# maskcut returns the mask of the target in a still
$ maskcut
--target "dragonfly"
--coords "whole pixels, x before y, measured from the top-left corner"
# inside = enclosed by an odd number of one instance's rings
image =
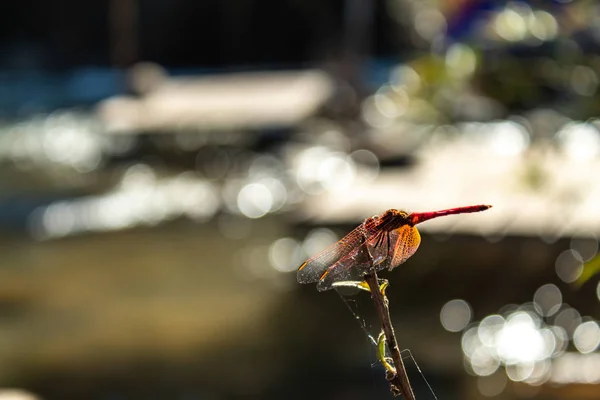
[[[297,274],[298,282],[302,284],[317,283],[317,291],[324,291],[341,286],[356,286],[356,282],[363,282],[363,277],[371,271],[392,270],[402,264],[415,253],[419,246],[421,239],[416,225],[425,221],[444,216],[458,214],[479,212],[489,209],[491,205],[473,205],[428,212],[410,213],[395,209],[386,210],[383,214],[373,216],[367,219],[336,243],[305,261],[299,268]]]

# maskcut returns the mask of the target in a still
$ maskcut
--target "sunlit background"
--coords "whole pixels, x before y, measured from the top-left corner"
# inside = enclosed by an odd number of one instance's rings
[[[417,399],[600,399],[600,255],[600,54],[600,3],[575,0],[517,1],[437,0],[133,0],[20,2],[7,0],[0,17],[0,400],[55,399],[383,399],[392,397],[369,336],[379,333],[368,295],[342,296],[297,283],[295,271],[306,258],[333,243],[366,218],[390,208],[423,211],[475,204],[494,204],[486,213],[448,217],[423,224],[421,248],[407,263],[388,275],[390,307],[400,347],[411,351],[406,361]]]

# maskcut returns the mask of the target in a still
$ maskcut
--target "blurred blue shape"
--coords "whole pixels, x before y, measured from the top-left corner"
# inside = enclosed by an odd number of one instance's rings
[[[125,91],[126,83],[123,70],[90,67],[92,68],[84,68],[76,70],[70,73],[66,80],[66,96],[68,100],[74,103],[82,102],[87,103],[96,102],[114,95],[121,94]]]
[[[447,36],[455,41],[460,41],[468,38],[473,35],[473,30],[484,15],[489,12],[505,5],[505,2],[492,1],[488,0],[467,0],[462,2],[462,3],[448,19]]]
[[[0,116],[9,117],[19,117],[44,112],[51,112],[59,108],[91,105],[108,97],[124,93],[126,88],[124,72],[119,70],[104,68],[83,68],[64,73],[55,73],[39,70],[8,70],[0,71]]]

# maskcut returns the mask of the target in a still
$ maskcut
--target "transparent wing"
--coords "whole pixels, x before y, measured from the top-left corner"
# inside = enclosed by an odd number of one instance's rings
[[[397,237],[391,235],[392,231],[387,232],[383,231],[378,234],[373,235],[367,240],[365,244],[371,257],[370,261],[377,271],[383,269],[388,265],[394,250],[396,243]]]
[[[344,281],[361,281],[364,274],[374,267],[377,271],[386,268],[393,252],[395,244],[388,232],[381,230],[380,226],[381,220],[377,217],[372,217],[356,228],[335,244],[314,256],[301,265],[298,271],[297,278],[300,283],[309,283],[318,282],[317,289],[321,292],[332,288],[333,283]]]
[[[301,265],[298,270],[297,277],[299,283],[309,283],[318,282],[330,268],[334,268],[337,264],[340,267],[348,266],[349,262],[338,262],[343,259],[350,261],[352,251],[362,246],[365,239],[365,229],[363,224],[361,224],[336,243],[327,248],[321,252],[310,258]]]
[[[325,272],[317,285],[317,289],[320,291],[324,291],[333,288],[333,284],[337,282],[348,282],[346,281],[358,282],[362,281],[365,273],[370,269],[372,265],[367,246],[363,243],[351,251],[347,256],[338,261],[328,269]]]

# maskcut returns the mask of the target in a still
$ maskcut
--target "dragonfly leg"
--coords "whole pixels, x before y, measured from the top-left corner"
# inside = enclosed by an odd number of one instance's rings
[[[380,361],[385,368],[387,374],[396,375],[396,369],[390,363],[390,358],[385,356],[386,348],[386,340],[385,333],[382,331],[379,335],[377,340],[378,356]]]
[[[342,281],[338,282],[334,282],[331,286],[335,288],[338,287],[348,287],[355,288],[357,289],[366,291],[370,293],[370,289],[368,285],[365,281]]]
[[[391,264],[390,250],[390,240],[389,233],[387,233],[386,236],[387,248],[386,253]]]
[[[385,291],[389,285],[389,281],[386,279],[378,279],[379,289],[386,300],[387,298],[385,294]]]
[[[366,281],[343,281],[339,282],[334,282],[331,287],[350,287],[366,291],[370,293],[372,292],[369,286]],[[383,296],[386,298],[385,291],[389,285],[389,281],[385,279],[378,279],[379,289]]]

